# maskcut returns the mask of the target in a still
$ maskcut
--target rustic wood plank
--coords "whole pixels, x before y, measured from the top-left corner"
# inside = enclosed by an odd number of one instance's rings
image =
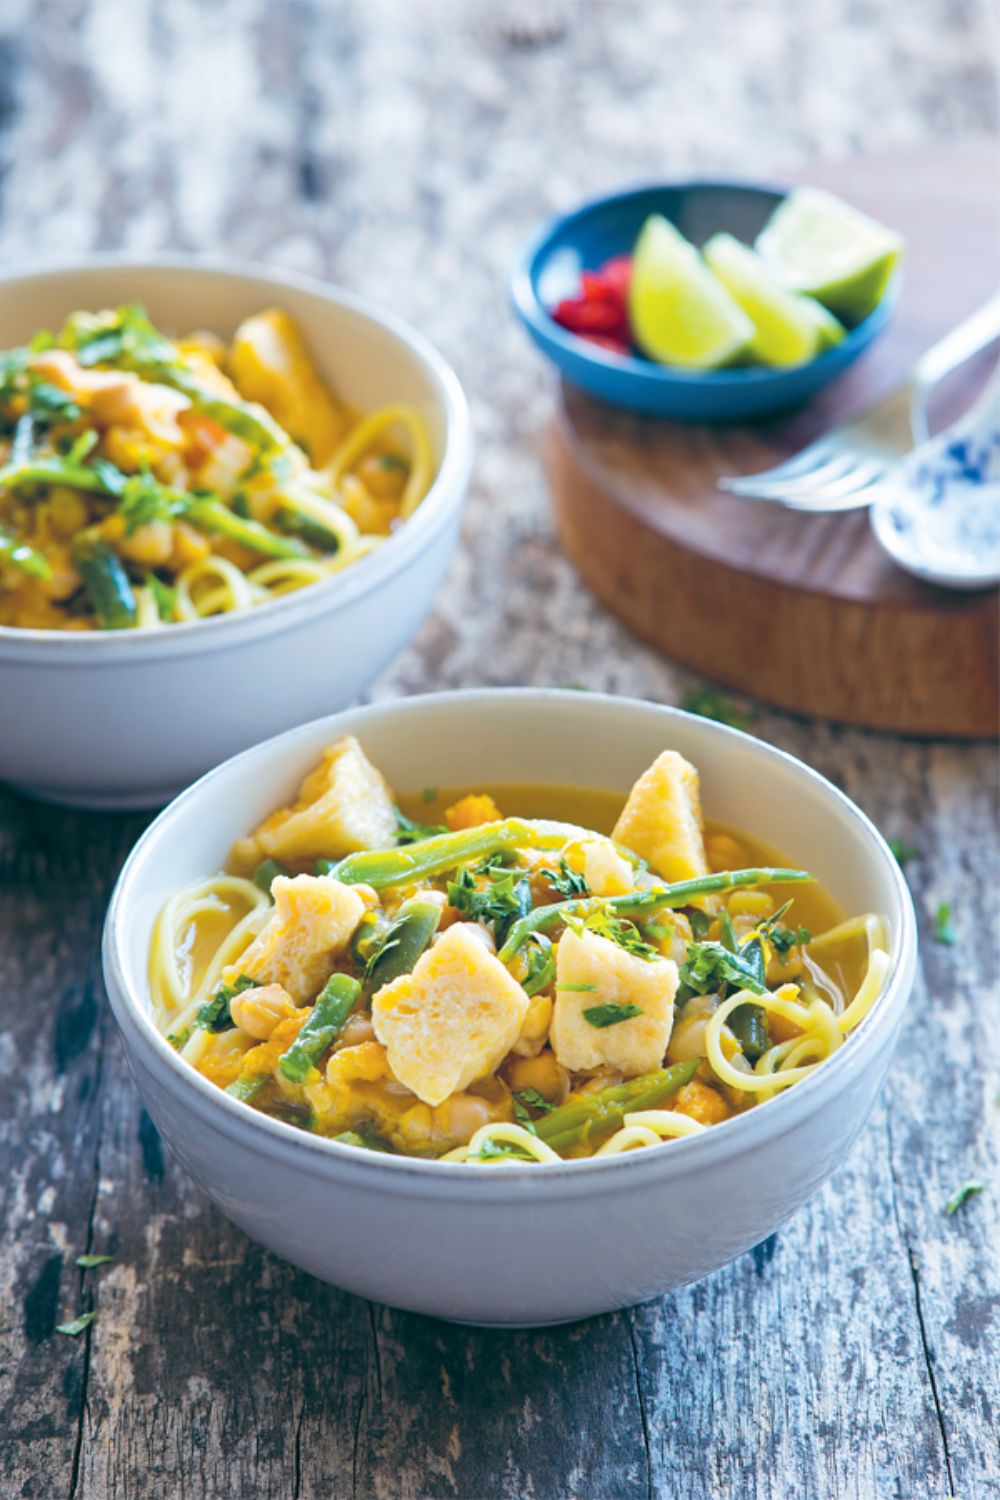
[[[997,1090],[995,757],[990,749],[904,743],[761,711],[755,729],[838,780],[889,833],[919,846],[911,874],[923,926],[925,973],[883,1103],[840,1174],[776,1238],[702,1284],[637,1310],[565,1329],[507,1335],[463,1330],[359,1302],[290,1269],[234,1231],[165,1157],[132,1089],[96,980],[96,946],[106,893],[141,822],[61,813],[0,793],[0,1214],[0,1466],[6,1494],[40,1497],[409,1497],[769,1497],[801,1500],[989,1494],[997,1474],[999,1185],[996,1181]],[[765,174],[787,162],[996,125],[986,6],[970,3],[695,6],[376,0],[355,3],[9,0],[0,10],[0,252],[4,260],[64,257],[93,247],[219,249],[333,276],[411,316],[456,362],[474,401],[480,451],[462,551],[434,616],[374,695],[488,682],[579,683],[676,702],[692,683],[596,608],[555,548],[537,451],[551,401],[547,377],[505,311],[502,278],[516,243],[541,214],[624,178],[737,163]],[[933,908],[952,900],[962,947],[944,950],[931,941]],[[100,1315],[78,1342],[51,1335],[53,1322],[93,1301]],[[973,1175],[993,1185],[952,1220],[941,1211],[950,1190]],[[81,1278],[72,1259],[84,1249],[113,1251],[115,1263]]]

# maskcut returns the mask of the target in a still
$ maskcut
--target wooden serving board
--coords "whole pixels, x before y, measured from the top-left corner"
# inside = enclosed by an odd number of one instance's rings
[[[811,168],[798,175],[838,192],[906,234],[909,246],[903,294],[891,328],[860,363],[797,414],[747,425],[686,425],[637,416],[601,404],[564,382],[548,441],[547,460],[557,522],[565,549],[591,590],[640,636],[690,668],[790,710],[870,727],[926,736],[990,737],[1000,730],[999,592],[960,595],[921,584],[895,567],[873,540],[865,511],[814,518],[740,500],[717,489],[719,476],[763,469],[787,456],[826,429],[865,408],[904,380],[920,354],[997,290],[1000,235],[1000,147],[983,141]],[[934,409],[946,421],[961,410],[990,368],[996,353],[981,356],[947,382]]]

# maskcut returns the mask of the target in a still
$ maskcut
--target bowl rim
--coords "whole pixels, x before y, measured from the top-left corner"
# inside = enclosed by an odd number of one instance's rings
[[[842,341],[802,364],[784,366],[751,366],[702,371],[671,367],[630,355],[615,355],[562,328],[552,317],[535,288],[542,260],[559,234],[613,206],[659,192],[741,191],[753,196],[784,199],[797,184],[692,177],[648,182],[591,198],[568,212],[552,214],[522,245],[514,260],[508,287],[515,311],[538,342],[553,345],[571,358],[589,362],[608,373],[662,388],[678,385],[690,389],[736,392],[774,384],[809,371],[823,372],[840,364],[879,332],[898,302],[903,272],[897,265],[874,309],[862,320],[847,330]]]
[[[910,892],[898,862],[872,821],[845,793],[800,759],[754,736],[670,706],[603,693],[551,688],[459,689],[395,700],[327,715],[263,741],[222,763],[190,786],[154,819],[129,853],[109,903],[103,934],[103,973],[117,1023],[125,1031],[119,1005],[133,1034],[149,1048],[222,1133],[245,1144],[257,1131],[260,1146],[293,1162],[298,1151],[303,1169],[311,1163],[314,1172],[352,1167],[386,1185],[410,1181],[413,1187],[459,1183],[464,1191],[474,1180],[483,1193],[523,1190],[530,1183],[600,1176],[626,1188],[635,1173],[651,1167],[670,1176],[709,1164],[718,1155],[736,1154],[795,1127],[795,1117],[821,1106],[848,1073],[868,1060],[892,1037],[911,992],[917,957],[916,919]],[[733,741],[762,760],[776,762],[821,791],[857,828],[889,875],[896,897],[892,967],[883,992],[846,1044],[807,1078],[779,1094],[699,1135],[672,1140],[670,1151],[635,1151],[604,1158],[591,1157],[554,1163],[505,1163],[501,1173],[484,1172],[481,1166],[362,1151],[331,1139],[315,1136],[233,1099],[185,1062],[156,1027],[148,1008],[130,984],[123,935],[130,904],[141,891],[142,869],[164,831],[189,816],[209,788],[226,777],[237,763],[269,759],[279,750],[292,751],[298,742],[339,731],[349,716],[351,732],[363,736],[366,719],[429,712],[463,703],[471,708],[498,700],[533,712],[532,705],[562,702],[657,713],[665,721],[695,722],[707,737]]]
[[[30,660],[42,665],[63,658],[66,652],[91,654],[95,665],[117,659],[185,655],[212,646],[231,647],[263,634],[279,634],[311,618],[329,613],[371,592],[401,570],[430,537],[442,528],[462,503],[472,469],[473,437],[469,404],[454,369],[429,340],[406,321],[363,296],[321,278],[236,258],[173,253],[136,255],[102,253],[33,268],[18,266],[0,273],[0,289],[88,273],[115,272],[124,275],[153,272],[182,277],[205,274],[222,279],[250,279],[270,283],[277,292],[288,289],[346,309],[385,330],[414,353],[436,386],[444,417],[444,448],[436,475],[415,513],[379,547],[340,573],[246,611],[177,623],[162,631],[65,631],[0,625],[0,660]]]

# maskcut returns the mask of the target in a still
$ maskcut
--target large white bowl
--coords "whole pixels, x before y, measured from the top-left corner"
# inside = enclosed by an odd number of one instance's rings
[[[364,411],[396,400],[415,404],[428,423],[438,469],[436,480],[416,513],[383,547],[331,579],[242,614],[177,625],[155,632],[72,633],[0,627],[0,777],[45,798],[79,805],[116,808],[160,805],[209,767],[260,739],[351,702],[400,651],[424,621],[454,549],[471,463],[471,428],[465,400],[452,370],[426,341],[406,325],[342,290],[308,279],[237,265],[178,259],[138,262],[114,259],[0,278],[0,347],[13,347],[41,328],[58,327],[69,312],[139,301],[158,325],[177,333],[205,327],[227,338],[244,317],[267,306],[281,305],[301,323],[322,372],[345,398]]]
[[[738,731],[648,703],[572,692],[513,690],[435,695],[344,713],[309,724],[240,755],[190,788],[151,825],[127,861],[109,908],[103,960],[109,994],[137,1086],[156,1125],[180,1162],[232,1220],[264,1245],[313,1274],[363,1296],[436,1316],[486,1324],[522,1325],[574,1319],[641,1301],[709,1273],[772,1233],[836,1169],[870,1112],[889,1063],[914,976],[916,948],[914,911],[897,863],[873,825],[841,792],[800,762]],[[292,794],[325,745],[346,732],[354,732],[397,789],[499,782],[565,783],[622,790],[666,747],[676,748],[699,766],[708,813],[779,845],[790,859],[811,869],[849,912],[881,911],[888,919],[894,965],[887,989],[858,1030],[832,1059],[787,1092],[701,1135],[619,1157],[537,1166],[476,1167],[376,1155],[309,1135],[234,1101],[181,1060],[153,1026],[148,999],[147,958],[154,915],[170,893],[220,867],[232,842]]]

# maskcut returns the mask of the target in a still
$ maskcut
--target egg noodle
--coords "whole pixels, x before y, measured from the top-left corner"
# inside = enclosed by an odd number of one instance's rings
[[[477,1164],[551,1163],[582,1156],[611,1157],[697,1135],[803,1081],[846,1044],[884,990],[891,968],[886,923],[874,914],[843,919],[804,870],[721,862],[756,852],[740,835],[702,833],[694,769],[669,750],[634,787],[610,838],[568,821],[502,817],[489,793],[427,794],[433,810],[454,795],[441,824],[420,825],[398,812],[388,786],[350,737],[329,748],[291,806],[279,809],[233,850],[231,871],[199,881],[167,900],[157,919],[149,955],[154,1021],[186,1062],[243,1103],[354,1147]],[[668,857],[649,820],[662,815],[675,835]],[[782,925],[792,908],[824,930]]]
[[[321,380],[297,325],[281,310],[267,310],[243,321],[228,347],[206,333],[175,342],[164,337],[136,306],[98,313],[73,313],[58,335],[40,334],[27,346],[0,354],[0,625],[68,629],[148,629],[243,611],[326,579],[366,557],[412,517],[434,480],[434,459],[427,424],[416,407],[397,401],[362,415],[351,409]]]

